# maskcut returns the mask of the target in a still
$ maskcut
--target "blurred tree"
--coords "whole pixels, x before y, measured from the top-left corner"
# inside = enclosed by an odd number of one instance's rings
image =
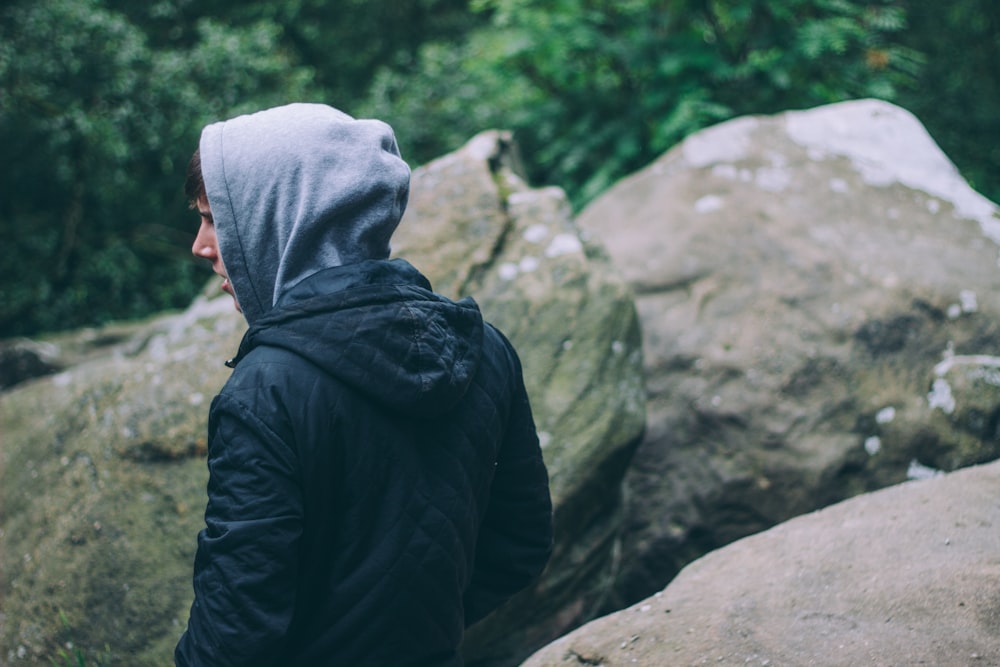
[[[186,217],[180,190],[187,159],[204,122],[293,99],[331,102],[353,114],[383,117],[395,126],[405,157],[416,165],[453,149],[484,128],[514,129],[533,182],[561,184],[578,208],[620,178],[649,162],[693,131],[736,115],[773,112],[868,96],[896,101],[914,111],[975,185],[995,200],[1000,196],[998,5],[990,0],[956,0],[946,6],[926,0],[349,0],[266,0],[249,4],[220,0],[8,0],[0,5],[0,141],[6,158],[0,166],[0,336],[79,326],[185,305],[207,276],[186,254],[195,221]]]
[[[899,0],[787,0],[781,3],[750,0],[481,0],[475,6],[491,11],[491,26],[473,31],[463,43],[425,45],[414,68],[380,72],[370,102],[372,111],[409,130],[401,133],[405,145],[410,132],[421,126],[449,128],[430,137],[416,131],[415,159],[425,159],[449,149],[454,136],[470,136],[485,119],[515,129],[535,181],[562,184],[579,207],[622,176],[644,165],[688,134],[707,125],[739,114],[771,112],[866,96],[894,99],[900,86],[910,85],[919,67],[918,55],[897,43],[906,15]],[[463,101],[464,115],[445,96],[457,97]]]
[[[378,67],[394,67],[397,63],[411,60],[422,43],[439,39],[448,40],[488,21],[488,14],[468,12],[468,0],[344,0],[334,3],[324,0],[266,0],[250,3],[240,3],[229,0],[159,0],[149,3],[137,3],[131,0],[106,0],[107,6],[121,12],[146,31],[152,44],[158,47],[190,46],[196,37],[190,28],[201,18],[208,17],[234,28],[263,24],[271,25],[276,30],[275,42],[298,62],[307,63],[314,71],[316,84],[326,91],[333,104],[350,112],[356,100],[363,97],[369,86],[372,74]]]
[[[136,316],[188,303],[207,276],[186,254],[196,220],[186,217],[181,191],[187,160],[197,143],[197,133],[203,122],[273,101],[307,97],[312,71],[293,65],[277,46],[277,30],[263,22],[234,29],[207,19],[197,21],[188,47],[153,49],[142,30],[98,0],[32,0],[11,3],[0,9],[0,140],[5,158],[0,164],[0,208],[0,336],[59,329]]]
[[[901,38],[905,44],[926,54],[927,62],[918,87],[903,92],[899,98],[902,105],[914,112],[925,124],[928,130],[976,188],[995,202],[1000,202],[1000,4],[993,0],[955,0],[945,3],[922,0],[908,0],[910,27]]]
[[[510,77],[494,66],[497,55],[506,48],[506,34],[484,29],[474,33],[470,38],[451,42],[429,42],[411,62],[393,68],[382,67],[374,76],[366,98],[357,105],[359,115],[383,118],[394,127],[404,156],[413,163],[423,163],[458,147],[478,131],[490,128],[507,129],[526,126],[539,116],[543,105],[558,103],[547,99],[524,78]],[[532,162],[542,159],[531,155]]]

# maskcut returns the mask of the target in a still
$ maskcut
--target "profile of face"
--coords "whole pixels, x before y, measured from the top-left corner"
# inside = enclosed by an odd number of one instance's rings
[[[214,272],[223,278],[221,289],[232,296],[236,310],[242,312],[234,291],[228,277],[220,252],[212,213],[207,198],[203,196],[196,199],[196,205],[200,218],[200,225],[192,247],[193,256],[209,261]]]

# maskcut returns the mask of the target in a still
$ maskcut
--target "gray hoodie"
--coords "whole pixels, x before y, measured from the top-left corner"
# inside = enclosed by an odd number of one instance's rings
[[[378,120],[359,120],[323,104],[295,103],[208,125],[201,134],[200,147],[202,174],[214,220],[222,260],[243,313],[250,325],[268,311],[283,293],[318,270],[373,259],[386,259],[390,253],[389,240],[403,214],[408,198],[410,169],[400,156],[391,127]]]

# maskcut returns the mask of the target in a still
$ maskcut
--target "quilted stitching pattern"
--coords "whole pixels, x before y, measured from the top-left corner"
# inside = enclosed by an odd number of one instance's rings
[[[504,338],[482,320],[472,300],[455,303],[438,296],[411,266],[397,260],[329,269],[304,282],[246,334],[233,376],[214,405],[210,426],[210,502],[196,566],[196,597],[189,629],[177,650],[178,664],[239,664],[460,666],[458,650],[463,631],[539,575],[551,550],[551,509],[546,476],[516,354]],[[264,531],[231,530],[247,519],[261,522]],[[260,502],[259,489],[286,489]],[[280,518],[281,532],[266,528]]]

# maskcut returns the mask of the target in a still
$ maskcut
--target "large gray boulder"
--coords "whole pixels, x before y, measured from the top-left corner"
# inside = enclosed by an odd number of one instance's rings
[[[610,594],[623,520],[622,479],[644,427],[644,393],[639,325],[631,292],[602,249],[582,241],[563,191],[557,188],[531,189],[518,177],[516,151],[507,133],[486,132],[470,140],[462,149],[422,167],[415,173],[410,211],[393,241],[394,253],[415,258],[439,291],[455,296],[474,295],[489,319],[510,337],[520,355],[549,474],[555,513],[555,551],[542,580],[467,634],[465,657],[469,666],[516,664],[527,655],[526,648],[539,646],[594,615]]]
[[[0,540],[3,572],[0,578],[0,664],[48,665],[80,651],[89,664],[165,665],[186,622],[192,594],[190,580],[194,550],[206,497],[205,426],[209,401],[228,376],[222,362],[234,353],[245,326],[228,297],[198,299],[187,311],[140,324],[124,338],[99,350],[62,336],[63,349],[87,349],[80,362],[57,375],[27,382],[3,394],[0,404]],[[510,143],[502,133],[487,133],[472,140],[465,148],[415,171],[411,204],[393,249],[423,269],[439,290],[455,296],[474,295],[489,319],[506,331],[520,352],[551,479],[556,511],[557,544],[552,563],[538,584],[478,626],[465,647],[471,664],[513,664],[591,613],[608,591],[614,551],[622,520],[621,479],[644,425],[639,329],[631,292],[599,250],[581,242],[562,191],[528,189],[509,166]]]
[[[914,665],[959,666],[1000,664],[1000,501],[1000,463],[996,462],[931,479],[914,481],[861,496],[787,522],[765,532],[737,541],[694,562],[663,590],[629,608],[592,622],[534,654],[522,667],[560,667],[586,665],[609,667],[653,667],[697,665],[765,666],[810,665],[853,667],[860,665]]]
[[[581,213],[577,223],[605,246],[636,292],[642,328],[648,393],[648,429],[627,478],[629,517],[615,607],[625,606],[662,588],[683,565],[714,548],[837,500],[938,470],[950,470],[1000,457],[1000,357],[1000,275],[997,243],[1000,227],[996,206],[971,189],[913,116],[889,103],[863,100],[774,116],[739,118],[695,134],[640,172],[620,182]]]

